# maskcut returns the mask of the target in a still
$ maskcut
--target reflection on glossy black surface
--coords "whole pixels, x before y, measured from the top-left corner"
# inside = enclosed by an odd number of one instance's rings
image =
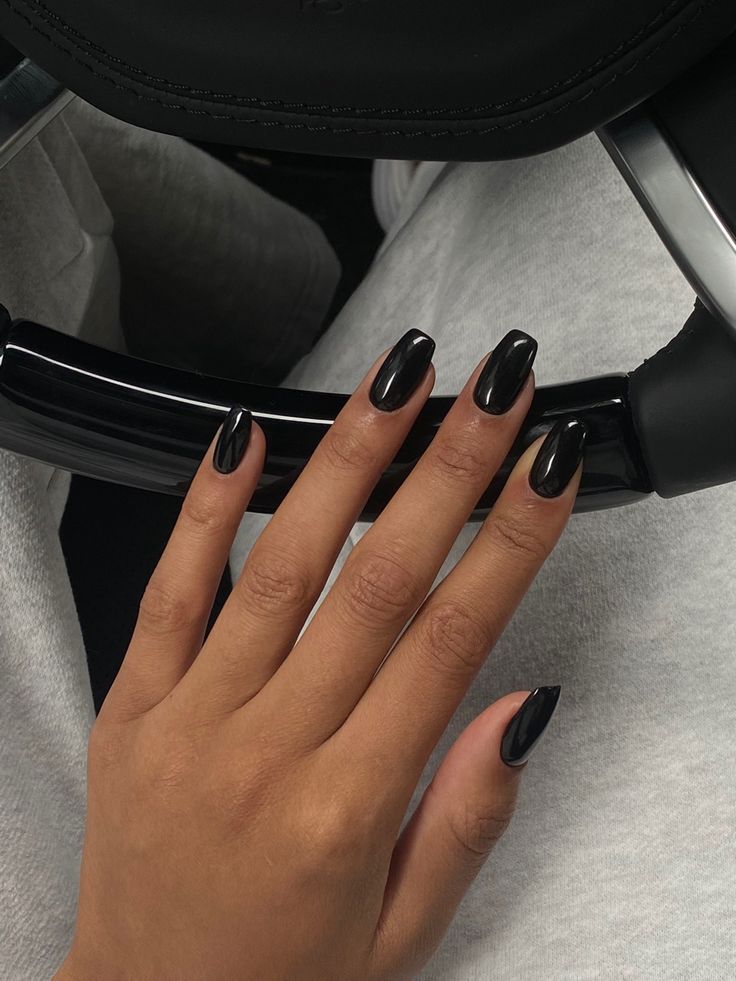
[[[0,316],[0,447],[79,473],[132,486],[183,495],[209,443],[232,405],[246,405],[264,430],[268,441],[268,456],[260,485],[252,503],[252,510],[270,513],[276,508],[346,400],[344,395],[273,389],[181,371],[107,351],[24,320],[4,329]],[[574,415],[583,421],[587,433],[585,468],[575,510],[584,511],[634,502],[652,490],[634,435],[628,403],[628,378],[623,374],[538,389],[520,437],[496,479],[478,504],[473,518],[482,518],[495,500],[519,454],[561,416]],[[379,514],[426,447],[454,400],[434,397],[426,404],[409,436],[368,501],[363,517],[367,521]]]

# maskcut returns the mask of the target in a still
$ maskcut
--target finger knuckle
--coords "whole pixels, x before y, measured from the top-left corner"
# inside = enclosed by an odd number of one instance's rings
[[[290,833],[293,840],[298,843],[300,859],[303,868],[307,873],[311,868],[318,874],[329,874],[331,869],[338,869],[353,856],[357,838],[356,833],[355,808],[349,806],[347,801],[338,794],[322,796],[318,801],[306,802],[301,808],[296,826]]]
[[[249,610],[254,610],[262,615],[276,614],[281,616],[304,611],[309,606],[313,591],[308,570],[303,567],[295,557],[271,549],[254,551],[246,563],[237,588],[238,596],[247,603]]]
[[[453,434],[452,438],[436,438],[430,455],[430,463],[434,471],[441,479],[454,483],[475,484],[490,476],[487,463],[482,454],[476,440],[467,435],[463,436]]]
[[[345,566],[343,586],[341,592],[351,618],[361,623],[392,622],[410,610],[415,600],[416,592],[414,577],[404,563],[389,553],[365,552],[357,550]]]
[[[354,809],[350,807],[344,797],[338,794],[322,797],[318,805],[305,820],[303,828],[307,837],[316,843],[322,848],[342,847],[343,843],[352,839],[353,833]]]
[[[188,627],[199,618],[200,612],[174,587],[166,584],[154,576],[147,585],[139,604],[138,615],[138,624],[148,634],[155,636],[165,635],[173,631]]]
[[[313,845],[315,855],[321,855],[328,860],[333,858],[335,868],[344,870],[344,861],[360,863],[365,858],[375,853],[375,846],[384,833],[373,807],[364,800],[363,794],[352,796],[341,791],[320,800],[318,819],[307,828],[308,839]]]
[[[516,511],[511,511],[491,516],[486,523],[485,530],[495,546],[514,559],[534,564],[544,560],[549,550],[546,542],[539,529],[535,527],[529,515]]]
[[[214,770],[208,778],[207,794],[209,802],[208,806],[218,825],[222,828],[228,841],[241,841],[257,828],[254,818],[274,815],[282,805],[279,778],[282,771],[278,761],[262,757],[258,751],[246,746],[243,752],[239,751],[232,758],[232,765]]]
[[[449,829],[462,851],[473,861],[478,860],[482,862],[501,838],[509,825],[513,812],[513,805],[497,803],[491,807],[480,809],[466,802],[462,807],[448,815],[447,821]]]
[[[323,458],[329,468],[343,472],[353,472],[363,470],[369,467],[375,459],[375,451],[366,437],[360,430],[337,428],[333,427],[326,437],[323,443]]]
[[[459,677],[463,679],[477,671],[485,657],[490,645],[488,631],[477,615],[457,601],[448,601],[428,608],[424,618],[424,643],[420,646],[430,663],[446,677]]]
[[[207,538],[227,528],[230,520],[227,509],[223,506],[223,502],[219,495],[199,492],[186,497],[181,508],[180,519],[189,532],[201,538]]]

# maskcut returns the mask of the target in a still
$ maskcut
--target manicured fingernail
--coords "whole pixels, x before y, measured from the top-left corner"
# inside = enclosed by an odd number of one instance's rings
[[[225,420],[214,450],[213,459],[214,468],[221,474],[229,474],[235,471],[241,462],[249,444],[253,421],[251,411],[241,406],[231,408]]]
[[[577,470],[583,457],[586,433],[584,425],[577,418],[566,418],[555,423],[540,448],[529,475],[529,482],[532,489],[539,495],[546,498],[553,498],[562,494]]]
[[[520,330],[511,330],[495,347],[487,361],[479,377],[474,390],[474,400],[476,405],[485,412],[495,415],[503,414],[511,408],[522,390],[530,374],[538,348],[537,340]]]
[[[501,742],[501,755],[503,762],[509,766],[519,766],[526,762],[543,734],[554,713],[558,703],[561,690],[559,685],[549,687],[540,687],[530,694],[508,725]]]
[[[412,329],[405,334],[388,355],[375,378],[370,391],[370,400],[377,409],[390,412],[402,407],[416,390],[423,380],[430,365],[435,349],[435,343],[429,336],[418,330]]]

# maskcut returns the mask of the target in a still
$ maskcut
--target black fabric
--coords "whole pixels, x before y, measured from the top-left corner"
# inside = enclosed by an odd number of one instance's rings
[[[366,276],[385,235],[376,219],[371,192],[371,163],[365,160],[259,150],[249,151],[219,144],[199,143],[200,147],[220,159],[256,185],[310,217],[318,224],[338,256],[342,272],[320,334],[326,330]]]
[[[83,635],[95,707],[98,712],[118,672],[132,635],[142,594],[168,540],[181,507],[181,501],[171,497],[112,484],[75,475],[72,479],[70,492],[60,530],[60,537]],[[211,622],[218,616],[231,590],[230,572],[226,567],[215,598]]]
[[[635,426],[654,490],[663,497],[671,497],[736,480],[736,332],[709,314],[699,300],[694,312],[681,332],[671,343],[634,372],[630,379],[630,397]]]
[[[434,159],[491,159],[534,153],[576,138],[660,88],[736,29],[736,4],[729,0],[365,0],[118,0],[0,0],[0,32],[73,90],[105,110],[134,123],[196,139],[318,153]]]
[[[0,36],[0,77],[4,76],[9,72],[22,60],[22,56],[6,41]]]

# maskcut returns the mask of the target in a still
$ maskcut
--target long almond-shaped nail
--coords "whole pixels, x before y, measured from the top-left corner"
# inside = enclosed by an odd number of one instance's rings
[[[583,459],[586,431],[582,422],[575,418],[566,418],[555,423],[542,444],[530,471],[529,480],[530,485],[537,494],[546,498],[552,498],[560,496],[568,485]]]
[[[394,411],[406,404],[423,380],[430,365],[435,349],[435,343],[429,336],[418,330],[412,329],[405,334],[389,353],[374,380],[370,392],[370,400],[376,408],[387,412]]]
[[[215,470],[222,474],[229,474],[235,471],[241,462],[249,444],[252,428],[252,415],[249,410],[241,406],[234,406],[229,412],[223,424],[213,455],[213,463]]]
[[[501,748],[501,756],[504,763],[510,766],[519,766],[526,762],[545,731],[557,707],[561,690],[560,686],[539,687],[530,694],[509,723],[502,739]]]
[[[537,341],[529,335],[519,330],[509,331],[491,353],[477,381],[474,391],[474,401],[479,408],[488,413],[495,415],[503,414],[511,408],[521,392],[531,372],[538,347]]]

